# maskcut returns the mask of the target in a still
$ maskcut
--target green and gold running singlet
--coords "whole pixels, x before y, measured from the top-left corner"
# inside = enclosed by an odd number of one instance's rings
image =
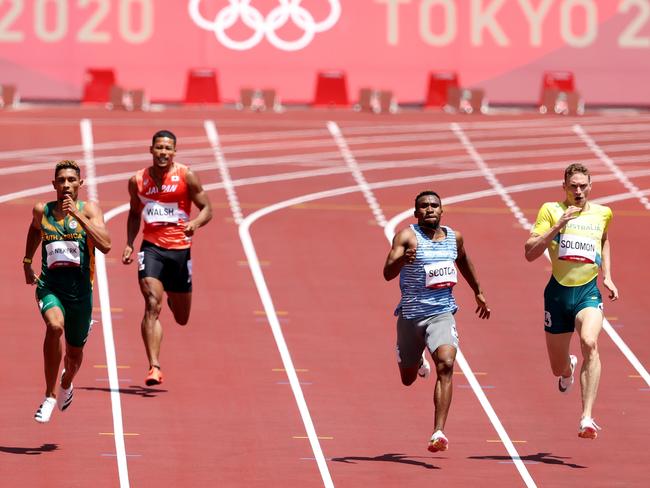
[[[75,301],[85,299],[92,295],[94,268],[94,247],[89,245],[85,231],[79,223],[72,217],[67,215],[61,220],[56,220],[54,216],[55,202],[49,202],[45,205],[41,225],[42,249],[42,267],[39,284],[39,288],[44,288],[56,294],[62,300]],[[76,202],[78,210],[83,210],[85,202],[80,201]]]

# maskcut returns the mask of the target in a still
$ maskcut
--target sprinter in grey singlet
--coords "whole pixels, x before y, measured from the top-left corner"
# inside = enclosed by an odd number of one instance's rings
[[[443,211],[440,197],[434,191],[425,191],[416,196],[414,215],[418,223],[402,230],[396,234],[384,266],[384,278],[388,281],[400,276],[401,299],[395,312],[397,319],[397,357],[402,383],[407,386],[411,385],[418,376],[427,377],[430,372],[430,366],[423,353],[426,346],[434,362],[437,376],[434,394],[434,430],[427,449],[432,452],[445,451],[448,447],[448,440],[443,432],[451,401],[453,368],[458,346],[458,337],[454,317],[457,307],[452,291],[453,286],[457,283],[457,271],[456,266],[474,292],[477,305],[476,313],[483,319],[489,318],[490,311],[478,281],[474,267],[465,250],[462,236],[459,232],[440,224]]]

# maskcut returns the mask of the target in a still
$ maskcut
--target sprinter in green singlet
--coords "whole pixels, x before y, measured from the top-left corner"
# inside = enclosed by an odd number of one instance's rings
[[[46,327],[46,333],[43,347],[45,382],[45,399],[39,407],[34,417],[37,422],[44,423],[49,421],[55,405],[63,412],[71,404],[73,396],[72,381],[82,363],[84,345],[90,329],[92,308],[92,296],[95,248],[106,254],[110,249],[111,243],[101,210],[95,202],[85,202],[78,200],[79,189],[82,184],[79,167],[75,161],[65,160],[56,164],[53,185],[58,200],[43,204],[39,202],[34,206],[32,222],[27,233],[25,255],[23,262],[26,284],[36,285],[36,299]],[[41,273],[37,276],[32,267],[33,257],[42,242]],[[61,377],[58,392],[55,391],[63,352],[62,340],[64,335],[66,344],[63,373]]]

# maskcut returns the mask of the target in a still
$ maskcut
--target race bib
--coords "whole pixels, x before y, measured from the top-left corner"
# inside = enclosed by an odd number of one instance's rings
[[[581,236],[570,234],[560,234],[560,238],[558,252],[558,259],[584,263],[595,263],[597,251],[596,241],[588,237]]]
[[[457,282],[457,271],[453,261],[448,260],[446,261],[438,261],[424,266],[425,276],[426,277],[425,284],[427,288],[437,289],[440,288],[453,287]]]
[[[79,243],[76,241],[53,241],[45,245],[46,255],[46,262],[49,269],[60,267],[80,267],[80,252]]]
[[[179,219],[179,211],[177,202],[166,203],[154,201],[150,201],[145,204],[143,211],[143,218],[146,223],[178,223]]]

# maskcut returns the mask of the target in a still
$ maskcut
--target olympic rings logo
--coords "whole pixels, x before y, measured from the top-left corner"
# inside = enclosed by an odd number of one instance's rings
[[[256,8],[251,5],[252,0],[228,0],[229,5],[220,10],[213,21],[208,20],[200,13],[199,6],[202,0],[190,0],[188,7],[190,17],[196,25],[203,29],[213,31],[219,42],[229,49],[238,50],[246,50],[251,49],[257,45],[265,38],[276,48],[286,51],[297,51],[303,49],[310,44],[316,34],[330,29],[336,24],[340,17],[341,7],[339,0],[327,0],[330,6],[330,13],[324,20],[317,22],[309,11],[300,5],[302,0],[279,0],[279,5],[271,10],[266,17]],[[226,31],[235,25],[239,19],[244,25],[254,32],[248,39],[239,41],[231,38]],[[297,39],[288,41],[279,37],[277,31],[286,25],[290,20],[304,33]]]

